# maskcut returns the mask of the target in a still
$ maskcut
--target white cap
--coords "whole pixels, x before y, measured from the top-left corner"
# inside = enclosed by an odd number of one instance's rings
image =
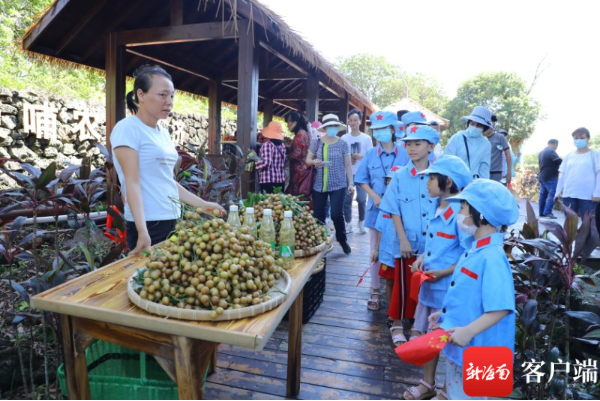
[[[232,212],[238,212],[238,206],[236,205],[230,205],[229,211]]]
[[[289,218],[293,217],[293,215],[292,211],[285,211],[284,213],[284,217],[291,217]]]
[[[254,209],[253,207],[249,207],[245,209],[245,213],[248,214],[254,214]]]
[[[271,216],[272,214],[272,210],[270,209],[264,209],[263,211],[263,215],[267,216]]]

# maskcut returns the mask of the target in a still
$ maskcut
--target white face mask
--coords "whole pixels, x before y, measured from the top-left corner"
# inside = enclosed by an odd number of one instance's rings
[[[458,214],[457,217],[457,225],[460,231],[464,233],[469,236],[473,236],[474,235],[477,228],[474,224],[470,226],[465,224],[464,221],[466,218],[471,216],[472,215],[466,216],[462,214]]]

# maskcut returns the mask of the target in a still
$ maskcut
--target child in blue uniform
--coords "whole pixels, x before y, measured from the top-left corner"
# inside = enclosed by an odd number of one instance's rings
[[[375,230],[377,233],[375,251],[371,253],[373,262],[379,261],[379,266],[378,277],[386,279],[386,295],[389,306],[391,303],[391,297],[393,289],[394,277],[394,271],[396,264],[396,259],[394,255],[394,250],[399,248],[399,241],[395,229],[391,215],[380,210],[375,225]],[[400,166],[393,166],[385,178],[387,188],[394,173],[400,169]],[[393,320],[387,320],[390,327]]]
[[[459,229],[469,235],[474,235],[469,240],[467,250],[459,259],[451,279],[450,286],[444,299],[442,311],[430,315],[431,329],[441,327],[452,333],[443,351],[447,358],[446,375],[446,391],[439,394],[449,399],[473,399],[465,394],[463,388],[463,352],[467,346],[506,346],[514,352],[515,330],[515,303],[513,279],[510,266],[503,247],[505,227],[516,222],[519,215],[517,203],[507,188],[498,182],[486,179],[477,179],[465,188],[461,194],[445,199],[449,202],[461,202],[461,209],[458,218]]]
[[[458,228],[456,222],[456,217],[460,210],[460,205],[456,203],[450,203],[445,200],[460,191],[472,181],[472,176],[466,164],[458,157],[447,155],[440,155],[435,163],[421,173],[428,174],[428,188],[429,194],[434,200],[429,211],[429,220],[426,237],[425,250],[413,264],[411,269],[412,273],[423,270],[436,277],[423,283],[419,292],[419,301],[416,309],[414,328],[417,337],[428,330],[428,317],[432,314],[441,310],[444,297],[450,284],[450,279],[456,263],[464,251],[460,244]],[[438,357],[424,365],[424,376],[419,385],[408,389],[404,394],[404,399],[416,400],[421,399],[428,399],[435,395],[435,376]]]
[[[431,198],[428,193],[426,177],[420,173],[429,167],[428,157],[440,139],[438,132],[428,126],[412,126],[406,131],[406,135],[402,140],[406,145],[406,149],[410,159],[409,163],[394,175],[380,205],[380,209],[392,215],[401,248],[395,250],[395,257],[400,259],[395,270],[394,288],[388,315],[395,320],[391,328],[393,341],[396,346],[406,341],[403,331],[403,327],[409,329],[411,325],[408,320],[413,318],[417,303],[409,297],[411,272],[409,267],[415,260],[415,255],[424,252],[427,220],[427,213],[432,203]]]
[[[373,254],[376,250],[377,239],[376,220],[379,214],[379,205],[386,188],[385,178],[393,166],[404,166],[409,161],[405,148],[395,144],[395,136],[399,125],[395,113],[387,111],[379,111],[370,115],[371,127],[374,138],[380,143],[367,152],[355,176],[355,183],[363,188],[369,197],[364,225],[370,229],[370,253]],[[379,275],[379,263],[372,263],[370,268],[371,286],[371,294],[366,306],[371,310],[380,310],[380,296],[381,298]]]

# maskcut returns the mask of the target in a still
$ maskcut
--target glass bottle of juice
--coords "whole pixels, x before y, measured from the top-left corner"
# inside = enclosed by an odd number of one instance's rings
[[[275,228],[272,216],[272,209],[265,209],[263,212],[263,216],[260,227],[259,232],[259,239],[265,242],[270,244],[273,251],[275,248],[276,237]]]
[[[295,237],[295,230],[292,217],[292,211],[284,211],[284,218],[279,233],[279,256],[283,263],[283,268],[287,270],[292,268],[294,263]]]
[[[236,231],[241,227],[241,223],[239,217],[238,210],[238,206],[236,205],[230,205],[228,217],[227,222],[229,225],[231,230],[235,232]]]
[[[257,238],[257,231],[256,222],[254,214],[254,208],[250,207],[249,207],[245,209],[245,214],[243,226],[247,227],[248,229],[248,233],[254,237],[256,240]]]

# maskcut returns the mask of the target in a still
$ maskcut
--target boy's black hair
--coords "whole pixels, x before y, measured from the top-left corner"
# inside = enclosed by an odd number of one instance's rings
[[[397,114],[397,119],[400,121],[403,115],[409,112],[409,110],[398,110],[396,114]]]
[[[446,189],[448,176],[437,173],[431,173],[430,176],[435,178],[437,179],[438,187],[441,191],[445,191]],[[458,188],[455,182],[453,181],[452,180],[452,184],[449,190],[451,194],[455,194],[459,192]]]
[[[352,109],[348,114],[348,118],[354,114],[356,114],[358,116],[359,120],[362,120],[363,116],[363,114],[360,110],[356,109]]]
[[[483,225],[488,225],[493,226],[492,224],[488,222],[478,210],[473,206],[467,202],[469,208],[469,212],[472,218],[473,222],[476,227],[480,227]],[[500,231],[502,232],[506,231],[507,228],[508,227],[504,225],[500,227]],[[462,202],[466,202],[466,201],[463,200]]]

